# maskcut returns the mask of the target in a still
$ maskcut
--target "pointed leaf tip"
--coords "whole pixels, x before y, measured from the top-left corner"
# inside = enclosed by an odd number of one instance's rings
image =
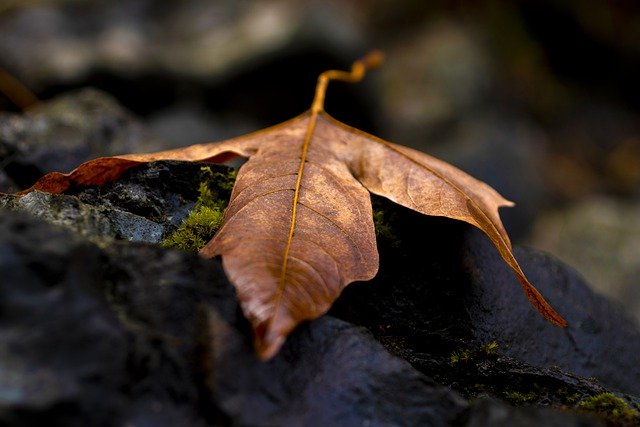
[[[267,361],[273,358],[278,352],[284,343],[286,338],[286,335],[280,332],[275,332],[273,329],[263,325],[260,325],[254,329],[254,348],[259,359],[263,361]]]
[[[552,308],[540,293],[528,280],[521,272],[516,272],[516,275],[527,297],[531,303],[544,318],[551,323],[556,326],[563,328],[568,327],[568,322]]]

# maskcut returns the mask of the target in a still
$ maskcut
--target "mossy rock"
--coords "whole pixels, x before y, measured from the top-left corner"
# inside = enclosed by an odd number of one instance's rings
[[[227,173],[213,172],[209,166],[200,168],[204,173],[204,180],[199,183],[199,195],[194,208],[176,231],[163,240],[161,246],[170,247],[188,251],[197,252],[211,239],[222,223],[224,216],[224,211],[228,204],[228,195],[224,194],[232,190],[237,175],[235,170],[231,170]]]

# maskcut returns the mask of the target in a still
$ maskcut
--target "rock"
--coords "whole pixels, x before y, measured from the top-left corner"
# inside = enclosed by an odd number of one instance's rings
[[[125,403],[119,396],[105,396],[105,390],[113,390],[126,384],[125,368],[127,356],[125,331],[120,328],[116,318],[104,305],[94,286],[103,273],[101,264],[86,261],[98,257],[99,251],[66,233],[51,229],[3,211],[2,220],[2,305],[1,328],[3,357],[0,377],[2,382],[2,400],[0,414],[1,424],[22,425],[37,424],[53,417],[58,426],[65,422],[76,425],[91,414],[98,425],[111,418],[110,411],[118,412]],[[60,244],[64,238],[68,244]]]
[[[288,339],[282,351],[268,363],[258,361],[253,352],[250,329],[218,262],[158,247],[106,239],[97,248],[81,238],[45,224],[2,210],[2,271],[12,272],[2,281],[2,300],[9,308],[32,297],[36,317],[21,316],[22,310],[0,320],[0,333],[17,339],[27,323],[50,333],[33,337],[18,356],[11,347],[2,347],[9,360],[24,361],[1,374],[13,396],[0,411],[0,421],[58,419],[80,426],[91,406],[107,426],[117,421],[176,425],[187,418],[193,425],[405,425],[461,425],[468,399],[486,394],[513,403],[572,407],[582,399],[616,389],[637,395],[637,370],[627,349],[637,341],[638,328],[604,299],[592,293],[579,278],[557,262],[534,251],[517,250],[526,271],[571,325],[565,332],[550,325],[529,306],[515,280],[484,235],[457,221],[424,217],[386,202],[380,202],[390,221],[393,242],[380,238],[382,269],[374,281],[349,285],[328,316],[302,325]],[[169,228],[171,213],[183,209],[196,198],[195,184],[202,179],[201,165],[184,162],[156,162],[129,170],[120,180],[99,188],[75,189],[75,193],[60,196],[28,195],[21,199],[40,198],[40,204],[22,203],[41,212],[54,209],[53,197],[62,206],[83,206],[103,212],[120,211]],[[109,342],[120,359],[99,354],[103,337],[85,318],[87,309],[114,338]],[[44,371],[54,385],[28,397],[46,402],[25,400],[31,373]],[[74,367],[92,366],[94,381],[85,395],[83,377]],[[88,341],[78,353],[70,343],[81,338]],[[69,351],[73,365],[51,365],[49,361],[66,360]],[[39,354],[47,347],[47,360],[29,359],[29,354]],[[61,398],[77,403],[59,410]],[[77,221],[74,229],[82,230],[87,221]],[[67,285],[74,298],[62,296]],[[86,227],[83,234],[90,236],[97,232]],[[636,405],[639,399],[629,396],[626,401]],[[100,308],[76,309],[68,304]],[[88,212],[82,209],[76,218],[84,218]],[[2,198],[16,203],[15,195]],[[598,377],[600,384],[584,377]],[[54,344],[60,338],[60,354]]]
[[[362,329],[330,317],[325,317],[305,325],[293,334],[273,361],[260,364],[253,354],[250,341],[230,338],[227,332],[219,333],[227,344],[220,354],[216,351],[218,371],[214,376],[217,394],[221,397],[221,406],[243,425],[262,426],[276,425],[297,426],[425,425],[442,426],[450,425],[465,405],[465,401],[456,393],[435,383],[417,372],[407,363],[390,355]],[[214,334],[214,348],[217,342]]]
[[[565,330],[552,327],[530,308],[508,269],[502,269],[501,260],[496,256],[491,256],[492,247],[486,243],[484,237],[475,232],[469,236],[470,248],[465,256],[466,267],[471,273],[474,285],[470,297],[473,304],[470,308],[474,325],[474,335],[481,340],[493,339],[510,343],[503,353],[531,364],[548,368],[556,367],[583,377],[595,377],[603,384],[626,393],[640,396],[640,373],[634,356],[640,349],[640,329],[637,322],[625,313],[619,306],[591,290],[575,270],[562,264],[548,255],[533,250],[517,249],[516,256],[530,279],[557,310],[565,316],[570,325]]]
[[[425,144],[433,144],[436,138],[431,137],[441,128],[457,122],[461,117],[486,106],[486,101],[490,93],[492,74],[486,47],[481,43],[478,31],[471,26],[465,26],[453,19],[441,18],[418,29],[413,36],[390,49],[387,64],[380,71],[380,101],[385,131],[390,139],[396,142],[425,149]]]
[[[602,385],[575,377],[596,378],[603,386],[639,396],[640,373],[635,358],[640,340],[640,329],[619,307],[592,291],[576,273],[556,260],[533,250],[516,249],[516,255],[529,277],[547,299],[570,322],[567,329],[557,328],[542,318],[528,302],[515,278],[486,236],[474,228],[452,220],[424,217],[404,209],[396,208],[393,233],[403,243],[398,249],[381,241],[381,267],[378,276],[370,282],[353,284],[346,289],[331,311],[335,316],[367,327],[390,351],[410,361],[413,366],[440,383],[449,384],[469,397],[488,392],[506,399],[510,390],[528,392],[541,388],[533,402],[548,401],[567,404],[562,394],[589,395],[604,392]],[[486,350],[490,343],[498,347],[493,351]]]
[[[640,321],[640,290],[637,285],[637,279],[640,269],[640,203],[604,197],[592,197],[567,208],[550,211],[541,216],[536,223],[530,239],[531,245],[554,254],[577,269],[595,289],[624,305],[630,314]]]
[[[594,418],[587,415],[579,416],[566,412],[544,408],[526,407],[528,408],[514,408],[497,401],[489,399],[480,399],[472,404],[466,416],[463,426],[468,427],[492,427],[511,426],[515,425],[523,427],[535,427],[543,425],[549,427],[590,427],[603,426],[604,424]]]
[[[124,425],[129,420],[163,420],[161,426],[190,424],[199,425],[196,414],[198,392],[192,360],[195,356],[195,338],[190,338],[196,330],[197,305],[201,299],[193,288],[198,282],[192,277],[208,272],[208,284],[215,283],[215,269],[210,267],[194,274],[189,271],[189,258],[169,251],[162,255],[139,252],[139,256],[151,256],[147,263],[134,266],[140,276],[161,265],[162,276],[149,277],[148,286],[156,287],[146,295],[134,293],[135,289],[127,287],[134,281],[117,256],[127,257],[127,251],[115,249],[111,256],[65,230],[1,209],[0,214],[1,241],[0,262],[2,272],[0,326],[2,362],[0,368],[0,425]],[[131,299],[129,304],[122,303],[119,297],[124,293]],[[158,310],[158,303],[163,303],[165,310]],[[156,315],[145,317],[151,309]]]
[[[466,411],[469,401],[485,395],[513,404],[572,408],[589,397],[616,390],[620,404],[639,405],[638,372],[634,358],[640,339],[638,326],[606,299],[592,292],[574,271],[540,252],[516,248],[516,255],[532,281],[571,325],[564,331],[549,324],[530,306],[514,277],[484,234],[468,225],[444,218],[426,217],[383,200],[374,199],[390,229],[380,240],[381,270],[373,281],[349,285],[327,316],[301,325],[288,339],[282,351],[269,363],[258,362],[252,349],[251,332],[217,260],[206,261],[190,254],[132,242],[134,234],[141,242],[154,242],[158,236],[139,230],[172,229],[194,204],[199,183],[208,175],[202,164],[185,162],[154,162],[128,170],[119,180],[99,187],[75,188],[67,194],[54,196],[42,193],[0,197],[0,203],[21,213],[0,210],[2,271],[8,272],[1,285],[0,334],[9,337],[1,351],[12,365],[0,370],[1,387],[9,397],[0,408],[0,422],[40,422],[44,419],[62,420],[67,425],[83,425],[90,407],[105,425],[133,423],[213,425],[463,425],[464,420],[482,420],[501,409]],[[547,412],[508,409],[508,413],[524,425]],[[31,372],[43,372],[50,382],[37,393],[27,393],[33,381]],[[29,219],[30,212],[74,230],[75,234]],[[26,329],[46,331],[15,345]],[[214,174],[229,171],[225,166],[206,165]],[[567,422],[580,422],[582,415],[566,413]],[[106,327],[109,347],[105,349],[101,329]],[[85,386],[85,369],[96,380]],[[83,341],[82,352],[74,352],[77,340]],[[115,218],[130,221],[118,229]],[[47,349],[46,361],[35,356]],[[98,237],[99,247],[88,243]]]
[[[120,239],[132,241],[160,242],[164,234],[165,229],[160,225],[143,217],[139,216],[117,209],[103,209],[81,202],[76,197],[65,195],[54,195],[38,191],[34,191],[22,197],[16,196],[7,196],[0,199],[0,207],[26,213],[43,219],[50,223],[64,226],[80,234],[94,239],[99,237]]]
[[[33,87],[81,81],[89,75],[108,72],[121,78],[140,76],[176,75],[182,78],[215,79],[248,67],[286,49],[294,49],[303,45],[323,46],[329,51],[342,52],[351,51],[362,42],[358,24],[344,8],[338,5],[315,4],[305,5],[271,0],[264,2],[239,5],[232,1],[209,2],[200,0],[190,0],[169,5],[161,1],[134,0],[126,2],[77,4],[73,7],[55,2],[45,2],[35,7],[31,5],[16,5],[11,12],[3,14],[3,25],[0,31],[0,49],[5,53],[2,62],[25,82]]]
[[[0,159],[5,180],[13,182],[11,186],[4,186],[0,191],[15,191],[29,186],[44,173],[55,171],[68,172],[83,162],[93,158],[130,152],[150,151],[167,147],[158,138],[151,135],[142,127],[141,123],[125,110],[109,95],[92,89],[84,89],[41,104],[25,115],[4,114],[0,115]]]
[[[482,232],[454,221],[424,217],[382,202],[390,233],[379,238],[382,266],[376,280],[350,285],[326,317],[300,325],[274,360],[262,364],[253,356],[251,333],[218,261],[151,246],[177,227],[193,206],[204,175],[200,164],[159,162],[132,169],[116,182],[99,187],[74,189],[65,195],[0,196],[0,366],[0,425],[395,425],[416,424],[439,425],[599,425],[574,409],[593,398],[605,396],[638,409],[638,325],[607,299],[595,294],[573,269],[536,250],[515,248],[526,273],[570,324],[564,331],[548,325],[526,300],[512,274]],[[102,86],[133,110],[150,118],[153,128],[175,146],[223,138],[287,119],[308,107],[317,73],[328,68],[344,68],[364,51],[363,22],[371,34],[393,34],[393,39],[375,36],[390,57],[379,77],[381,98],[339,96],[340,85],[332,86],[326,109],[339,119],[399,143],[418,145],[487,181],[520,205],[505,222],[512,235],[523,235],[551,190],[558,197],[574,197],[587,189],[610,189],[633,198],[638,195],[636,116],[630,79],[614,79],[603,86],[602,101],[575,90],[575,75],[562,80],[552,73],[566,55],[547,56],[538,46],[556,47],[559,32],[530,33],[546,27],[551,17],[562,32],[573,22],[568,44],[583,40],[615,47],[594,57],[629,62],[633,43],[611,42],[609,31],[573,7],[566,11],[543,6],[500,9],[481,7],[469,14],[445,7],[425,8],[417,4],[391,11],[384,2],[365,11],[354,5],[306,5],[270,0],[256,5],[188,0],[169,6],[158,0],[88,3],[42,0],[36,6],[14,3],[0,5],[0,67],[7,68],[44,98],[89,82]],[[136,119],[102,94],[89,90],[43,104],[23,116],[0,114],[0,192],[26,187],[45,170],[70,169],[82,161],[100,155],[162,148]],[[540,164],[547,165],[547,188],[537,180]],[[27,218],[31,214],[65,227],[67,231]],[[386,117],[371,119],[378,102]],[[546,147],[559,161],[538,150],[546,138]],[[574,151],[582,154],[575,163],[564,161]],[[614,14],[636,19],[617,8],[605,8]],[[634,223],[626,213],[618,218],[627,226]],[[628,232],[610,241],[627,242]],[[361,85],[352,91],[377,93]],[[576,67],[594,74],[598,68]]]
[[[67,194],[56,195],[35,191],[21,197],[12,195],[0,196],[0,207],[33,215],[53,224],[61,225],[97,242],[114,239],[158,244],[179,226],[193,208],[197,199],[199,183],[209,179],[208,170],[219,176],[228,173],[230,168],[220,165],[169,161],[151,163],[126,171],[118,181],[98,187],[77,188]],[[221,191],[220,197],[229,198],[229,189]]]
[[[256,360],[250,339],[250,330],[238,310],[233,291],[216,262],[206,261],[188,254],[144,245],[119,244],[102,250],[65,231],[7,211],[0,211],[1,265],[3,273],[0,324],[2,363],[0,370],[0,423],[23,425],[46,422],[53,425],[84,425],[91,419],[93,424],[153,423],[157,425],[208,425],[366,425],[449,425],[466,405],[465,400],[448,388],[437,385],[403,361],[392,356],[363,329],[329,317],[304,325],[292,336],[282,352],[268,364]]]

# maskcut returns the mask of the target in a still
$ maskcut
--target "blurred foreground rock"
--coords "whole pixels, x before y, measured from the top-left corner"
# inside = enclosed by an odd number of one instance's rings
[[[239,313],[232,289],[216,261],[203,261],[196,256],[145,245],[114,244],[103,250],[59,228],[2,210],[0,214],[2,287],[0,327],[2,362],[0,366],[0,423],[4,425],[154,425],[159,426],[200,425],[399,425],[404,423],[447,426],[463,410],[466,401],[446,387],[435,384],[404,361],[392,356],[363,329],[328,316],[305,326],[294,335],[280,355],[271,362],[263,364],[254,356],[249,328]]]

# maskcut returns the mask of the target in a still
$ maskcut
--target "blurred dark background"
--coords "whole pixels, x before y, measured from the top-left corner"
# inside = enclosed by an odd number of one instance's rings
[[[223,139],[287,120],[310,107],[317,74],[329,68],[347,69],[353,60],[376,48],[384,51],[388,62],[357,85],[331,84],[325,109],[337,119],[389,140],[431,153],[490,183],[518,206],[503,212],[506,225],[515,241],[548,250],[578,269],[598,289],[623,302],[640,319],[640,2],[635,0],[445,1],[318,1],[268,0],[261,1],[205,0],[1,0],[0,5],[0,66],[45,101],[83,87],[95,87],[109,94],[139,118],[157,136],[162,148]],[[20,107],[0,94],[0,111],[4,118],[20,113]]]

